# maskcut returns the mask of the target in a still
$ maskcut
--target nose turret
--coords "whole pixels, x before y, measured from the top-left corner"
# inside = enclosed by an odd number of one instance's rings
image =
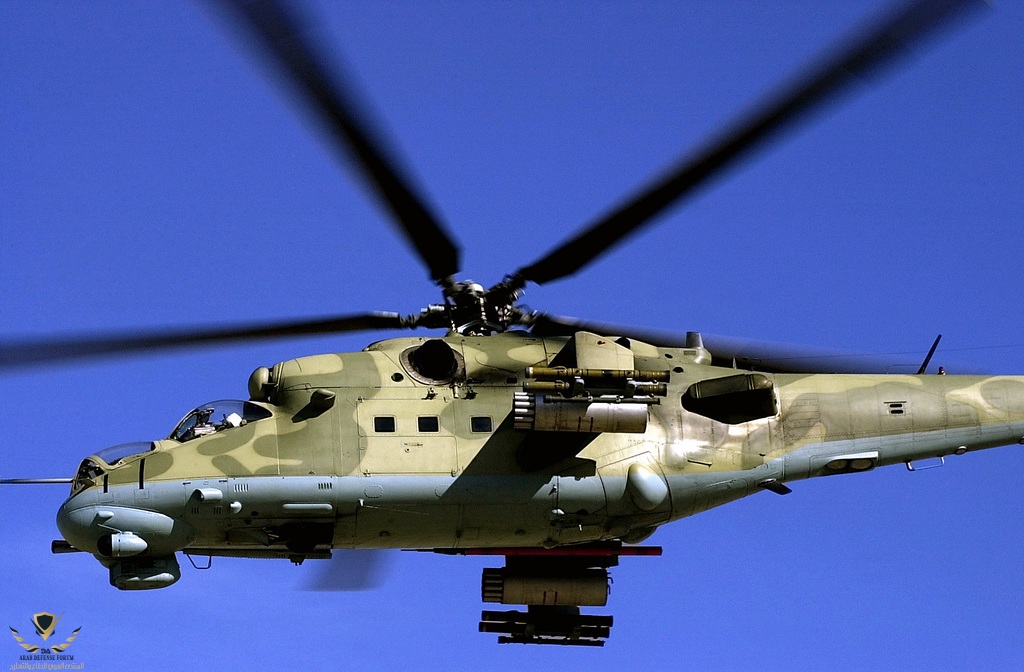
[[[101,558],[144,554],[151,555],[165,555],[172,554],[187,547],[195,537],[194,528],[183,521],[155,510],[136,508],[133,502],[124,501],[127,493],[115,492],[121,488],[110,488],[105,501],[99,501],[99,488],[77,493],[64,502],[57,513],[56,524],[64,538],[77,549],[91,553]]]
[[[154,589],[169,586],[181,577],[175,553],[187,547],[195,537],[194,529],[185,522],[154,510],[136,508],[124,501],[123,493],[117,491],[127,489],[121,486],[104,493],[101,488],[90,488],[71,496],[59,509],[56,519],[57,526],[66,541],[76,549],[93,554],[110,571],[110,584],[122,590]]]

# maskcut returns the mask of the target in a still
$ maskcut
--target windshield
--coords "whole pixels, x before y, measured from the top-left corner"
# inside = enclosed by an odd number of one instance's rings
[[[72,482],[71,491],[72,496],[89,487],[96,484],[96,479],[104,473],[102,468],[90,458],[86,458],[81,464]]]
[[[182,443],[198,437],[237,427],[272,416],[271,412],[254,403],[235,400],[221,400],[202,405],[189,413],[176,427],[169,438]]]
[[[157,446],[152,442],[133,442],[114,446],[98,451],[91,456],[83,460],[72,482],[71,492],[72,496],[89,487],[97,484],[100,476],[106,477],[106,469],[101,463],[112,466],[127,458],[154,450]],[[99,458],[100,464],[94,458]]]
[[[96,456],[109,465],[113,466],[125,458],[153,450],[155,449],[155,444],[151,442],[133,442],[118,445],[101,450],[95,453]]]

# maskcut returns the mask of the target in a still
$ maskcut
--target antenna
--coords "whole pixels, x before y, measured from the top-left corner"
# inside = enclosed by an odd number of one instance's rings
[[[941,339],[942,335],[940,333],[936,338],[918,371],[917,370],[917,375],[921,375],[925,373],[926,369],[932,358]]]

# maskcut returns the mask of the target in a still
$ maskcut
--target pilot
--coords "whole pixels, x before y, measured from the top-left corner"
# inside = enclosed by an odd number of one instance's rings
[[[192,438],[211,434],[216,432],[217,428],[210,422],[210,418],[214,410],[213,408],[205,408],[197,411],[197,416],[195,425],[192,431]]]
[[[239,427],[246,424],[242,417],[237,413],[233,412],[228,415],[224,416],[223,421],[217,426],[217,430]]]

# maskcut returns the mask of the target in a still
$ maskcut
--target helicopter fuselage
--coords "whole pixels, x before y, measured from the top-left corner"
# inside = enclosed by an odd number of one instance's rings
[[[603,540],[639,542],[661,525],[766,489],[785,494],[787,482],[824,475],[848,473],[1014,443],[1024,438],[1024,376],[758,374],[710,366],[706,350],[658,348],[638,342],[537,337],[513,332],[479,337],[451,334],[443,339],[457,357],[458,373],[441,385],[417,372],[409,357],[427,338],[385,340],[359,352],[298,358],[255,373],[244,413],[210,418],[212,407],[201,412],[198,428],[192,413],[172,437],[108,465],[94,455],[58,514],[58,526],[73,548],[90,552],[111,569],[111,582],[122,588],[157,588],[175,582],[177,571],[164,571],[176,552],[213,556],[326,558],[333,548],[419,548],[551,547]],[[570,343],[579,359],[606,365],[627,358],[623,372],[659,371],[668,380],[659,394],[536,394],[557,411],[542,429],[523,429],[523,421],[540,422],[541,410],[521,408],[528,368],[554,364]],[[158,559],[140,578],[131,573],[148,558]],[[613,415],[610,419],[585,412],[596,403]]]

